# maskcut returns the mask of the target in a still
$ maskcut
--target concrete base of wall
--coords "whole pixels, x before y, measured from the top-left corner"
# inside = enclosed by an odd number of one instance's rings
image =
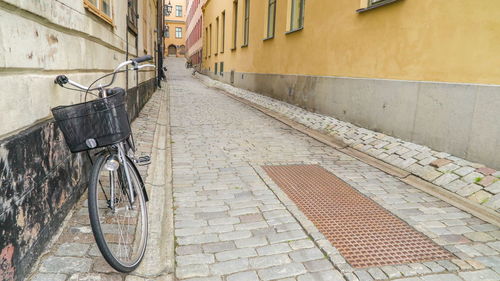
[[[67,214],[86,189],[86,185],[91,166],[86,153],[72,154],[67,147],[62,134],[53,121],[49,120],[38,124],[6,139],[0,140],[0,184],[0,275],[7,280],[24,280],[24,276],[29,272],[31,266],[43,251],[49,241],[57,231]],[[135,118],[156,89],[155,78],[127,91],[127,104],[131,120]]]
[[[435,150],[447,152],[459,157],[500,169],[500,158],[497,154],[500,150],[500,85],[482,85],[376,79],[286,75],[228,72],[219,75],[209,71],[203,72],[210,77],[226,83],[296,105],[310,111],[330,116],[372,130],[413,142],[428,146]]]

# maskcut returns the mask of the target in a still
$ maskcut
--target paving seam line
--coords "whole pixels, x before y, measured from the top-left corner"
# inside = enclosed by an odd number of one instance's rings
[[[151,163],[148,168],[148,172],[145,181],[146,186],[150,200],[148,206],[149,227],[148,246],[145,257],[138,269],[130,275],[143,278],[151,278],[164,277],[171,280],[174,269],[173,260],[173,227],[171,223],[173,220],[173,215],[170,211],[172,206],[171,164],[170,142],[168,114],[168,91],[159,89],[159,93],[162,94],[158,117],[155,121],[156,126],[153,139],[153,144],[151,154]],[[162,86],[166,87],[165,82]]]
[[[312,138],[341,152],[359,160],[399,179],[409,185],[438,198],[448,203],[485,221],[500,227],[500,217],[495,211],[461,197],[419,177],[390,164],[375,158],[362,151],[356,149],[349,146],[340,140],[324,134],[316,130],[311,129],[279,113],[273,111],[219,88],[207,85],[200,79],[202,83],[215,90],[231,98],[251,107],[256,109],[282,123]]]
[[[319,231],[316,227],[303,213],[296,205],[288,196],[284,191],[283,191],[269,179],[263,177],[268,177],[259,165],[255,165],[250,163],[250,165],[256,174],[259,178],[271,191],[292,215],[300,226],[304,229],[306,234],[309,238],[319,250],[323,253],[334,269],[340,272],[344,277],[346,273],[352,272],[355,270],[346,271],[338,267],[333,260],[332,256],[339,251],[332,245],[330,246],[334,249],[333,253],[329,248],[324,247],[321,244],[322,240],[327,240]],[[327,244],[331,244],[329,240]],[[272,185],[268,184],[272,182]]]

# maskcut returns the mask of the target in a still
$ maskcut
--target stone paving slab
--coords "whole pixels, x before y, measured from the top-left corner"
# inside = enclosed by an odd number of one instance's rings
[[[474,217],[371,166],[321,143],[279,122],[204,85],[191,77],[191,73],[185,70],[181,59],[172,59],[169,64],[170,73],[172,153],[177,268],[176,277],[180,280],[381,280],[401,278],[420,280],[432,280],[441,277],[461,280],[478,275],[500,279],[499,270],[495,263],[500,256],[497,243],[499,228]],[[261,165],[287,165],[291,164],[318,164],[334,174],[428,237],[454,254],[456,258],[442,261],[368,268],[352,268],[339,253],[297,207],[261,169]],[[412,158],[409,148],[397,150],[401,157]],[[419,155],[423,160],[431,156]]]
[[[204,83],[212,87],[218,88],[283,115],[307,127],[331,136],[351,147],[413,174],[442,188],[495,211],[500,213],[500,172],[479,163],[474,163],[444,152],[435,151],[428,147],[409,142],[380,133],[365,129],[343,121],[338,120],[332,117],[310,112],[296,106],[242,89],[211,79],[206,76],[197,74],[198,78]]]
[[[73,213],[66,218],[64,226],[60,234],[49,247],[39,260],[37,265],[33,269],[31,274],[25,280],[38,281],[89,281],[93,280],[110,281],[134,281],[157,280],[172,280],[167,276],[145,278],[138,276],[122,274],[117,272],[107,264],[98,249],[93,236],[88,215],[86,192],[73,209]],[[131,125],[134,134],[137,151],[136,156],[151,155],[155,133],[160,115],[160,105],[165,92],[160,90],[154,94]],[[151,166],[137,166],[144,180],[149,179],[148,175],[152,174],[155,167]],[[155,219],[150,216],[150,221]],[[135,274],[139,274],[137,270]]]

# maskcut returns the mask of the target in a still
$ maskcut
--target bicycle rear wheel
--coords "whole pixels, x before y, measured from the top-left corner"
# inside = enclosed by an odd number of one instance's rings
[[[112,159],[117,159],[117,155],[107,153],[99,156],[93,167],[88,190],[89,215],[92,228],[98,247],[106,261],[115,269],[120,272],[130,272],[137,268],[144,255],[147,241],[148,225],[146,203],[141,184],[140,176],[129,159],[126,164],[128,168],[135,200],[134,204],[130,204],[128,183],[125,174],[125,166],[121,163]],[[114,186],[112,194],[110,186]],[[111,209],[112,199],[114,203]],[[119,163],[119,168],[115,167]]]

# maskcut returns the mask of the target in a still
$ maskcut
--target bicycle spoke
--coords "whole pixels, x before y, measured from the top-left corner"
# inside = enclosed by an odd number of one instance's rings
[[[139,176],[134,169],[130,168],[132,164],[128,163],[130,175],[131,187],[124,176],[124,168],[122,167],[115,171],[110,172],[102,168],[99,171],[99,181],[95,181],[96,185],[99,182],[99,187],[94,187],[99,194],[95,194],[94,197],[97,201],[97,213],[102,222],[99,218],[100,230],[94,233],[100,249],[107,261],[116,269],[126,272],[128,272],[126,268],[135,268],[142,257],[145,249],[147,232],[147,218],[145,200],[141,190],[142,186],[139,180]],[[103,207],[99,201],[101,197],[109,199],[112,198],[112,209],[105,203]],[[136,200],[132,205],[130,201],[130,187]]]

